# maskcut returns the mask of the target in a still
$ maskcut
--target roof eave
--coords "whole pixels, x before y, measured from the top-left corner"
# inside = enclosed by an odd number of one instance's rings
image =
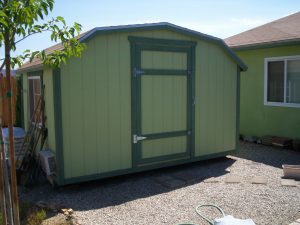
[[[16,70],[16,74],[18,74],[26,72],[31,72],[43,69],[44,65],[42,64],[38,64],[36,65],[27,67],[18,69]]]
[[[252,44],[243,45],[239,45],[233,46],[235,45],[228,46],[235,51],[253,50],[258,49],[266,48],[281,47],[285,46],[294,45],[300,44],[300,38],[296,38],[298,39],[293,39],[283,40],[268,42],[264,42]]]

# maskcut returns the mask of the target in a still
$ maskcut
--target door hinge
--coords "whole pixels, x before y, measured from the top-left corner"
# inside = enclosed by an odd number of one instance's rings
[[[140,75],[145,74],[145,72],[144,71],[140,69],[134,68],[133,71],[133,76],[136,77]]]
[[[139,136],[135,134],[133,136],[133,143],[135,144],[139,142],[137,141],[141,141],[146,139],[148,138],[143,136]]]

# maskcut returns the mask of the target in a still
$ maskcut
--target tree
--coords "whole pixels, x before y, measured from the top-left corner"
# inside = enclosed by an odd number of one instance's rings
[[[15,51],[18,43],[35,34],[46,32],[50,32],[50,37],[53,42],[61,41],[64,48],[63,50],[57,50],[50,54],[46,55],[44,51],[37,51],[31,52],[30,50],[26,50],[23,54],[10,58],[10,61],[13,68],[16,64],[20,66],[26,59],[32,60],[34,58],[39,58],[47,65],[54,66],[58,66],[67,59],[72,56],[80,56],[80,55],[84,49],[84,45],[79,42],[76,37],[81,30],[81,25],[75,22],[73,26],[67,26],[64,18],[59,16],[43,23],[39,24],[39,20],[43,20],[45,15],[46,15],[53,10],[54,0],[0,0],[0,47],[5,46],[9,52]],[[2,58],[3,62],[0,67],[0,71],[5,65],[7,51],[4,58]]]
[[[26,59],[31,61],[35,58],[41,59],[45,65],[57,67],[66,62],[66,60],[72,56],[80,56],[85,47],[75,38],[81,30],[81,25],[75,22],[73,26],[68,26],[65,21],[64,18],[59,16],[48,21],[44,22],[44,16],[48,15],[53,10],[54,0],[0,0],[0,47],[4,46],[5,52],[4,56],[0,62],[0,72],[4,67],[6,68],[7,86],[9,91],[6,96],[11,98],[10,70],[17,65],[21,65]],[[24,51],[23,54],[11,57],[11,52],[14,52],[17,48],[18,43],[35,34],[41,33],[44,32],[50,32],[50,37],[52,41],[61,41],[64,48],[62,50],[58,50],[46,55],[45,51],[35,51],[33,52],[29,50]],[[9,113],[8,118],[10,156],[11,164],[11,170],[12,201],[14,205],[13,209],[14,215],[13,223],[19,225],[18,204],[17,192],[16,175],[14,155],[13,130],[12,119],[12,112],[11,101],[8,101],[8,109]]]

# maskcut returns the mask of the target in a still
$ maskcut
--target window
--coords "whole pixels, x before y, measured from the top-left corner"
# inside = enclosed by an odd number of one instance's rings
[[[294,107],[300,107],[300,56],[290,56],[286,57],[266,58],[265,61],[265,92],[264,101],[265,105],[279,106]]]
[[[40,110],[40,107],[39,100],[41,95],[41,85],[40,76],[31,76],[28,78],[29,92],[29,119],[34,119],[34,122],[40,123],[40,117],[33,118],[34,112],[36,108],[37,108],[37,111],[36,115],[38,115]],[[39,105],[38,109],[37,107],[38,105],[39,103]]]

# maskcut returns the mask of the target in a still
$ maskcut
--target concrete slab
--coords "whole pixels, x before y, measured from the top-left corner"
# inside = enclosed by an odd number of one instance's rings
[[[231,175],[231,176],[225,178],[225,183],[240,183],[242,180],[242,178],[238,176]]]
[[[260,176],[255,176],[254,178],[253,176],[250,182],[253,184],[267,184],[268,180],[266,177]]]
[[[288,225],[300,225],[300,223],[299,223],[296,221],[290,224]]]
[[[297,184],[295,180],[291,179],[281,179],[281,185],[284,186],[289,186],[293,187],[297,186]]]
[[[166,180],[160,183],[162,185],[168,188],[174,189],[172,188],[178,188],[183,186],[187,183],[185,181],[177,179],[168,179],[170,180]]]
[[[213,177],[206,179],[202,182],[207,183],[218,183],[219,181],[217,178]]]
[[[176,178],[180,179],[187,182],[191,182],[195,181],[200,180],[203,178],[194,173],[175,173],[177,174],[172,174],[173,177]]]
[[[159,183],[164,182],[168,180],[173,179],[173,177],[165,175],[160,175],[162,176],[155,177],[154,180]]]

